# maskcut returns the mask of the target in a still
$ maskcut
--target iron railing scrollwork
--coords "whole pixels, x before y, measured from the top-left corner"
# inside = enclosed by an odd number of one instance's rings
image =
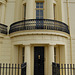
[[[36,30],[40,29],[53,30],[61,31],[66,33],[70,34],[68,25],[67,25],[64,23],[59,21],[47,19],[31,19],[27,20],[24,20],[13,23],[10,27],[10,29],[9,33],[12,33],[17,31],[26,30],[35,30],[38,29]]]
[[[7,34],[7,26],[3,24],[0,23],[0,33]]]

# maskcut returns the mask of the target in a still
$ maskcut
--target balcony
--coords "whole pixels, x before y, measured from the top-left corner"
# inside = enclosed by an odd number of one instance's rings
[[[67,25],[64,23],[59,21],[48,19],[31,19],[27,20],[24,20],[13,23],[10,27],[10,29],[9,33],[17,32],[17,31],[30,30],[54,30],[64,32],[68,34],[70,34],[68,25]]]
[[[7,26],[3,24],[0,23],[0,33],[7,34]]]

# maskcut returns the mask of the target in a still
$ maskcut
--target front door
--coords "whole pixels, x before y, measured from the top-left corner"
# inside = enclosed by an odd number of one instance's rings
[[[44,47],[34,47],[34,75],[44,75]]]

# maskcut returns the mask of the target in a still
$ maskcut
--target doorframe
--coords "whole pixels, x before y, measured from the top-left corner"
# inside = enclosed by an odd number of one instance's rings
[[[40,46],[44,47],[44,60],[45,58],[44,63],[44,75],[47,75],[48,71],[48,45],[31,45],[31,59],[32,57],[31,62],[31,75],[34,75],[34,47],[39,46],[37,47],[42,47]]]

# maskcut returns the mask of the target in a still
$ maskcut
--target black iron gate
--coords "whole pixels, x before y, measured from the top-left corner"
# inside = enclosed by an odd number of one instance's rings
[[[52,63],[52,75],[60,75],[60,65],[55,63]]]
[[[75,75],[75,64],[62,64],[52,63],[52,75]]]
[[[3,64],[5,63],[1,64],[0,62],[0,75],[26,75],[26,63],[20,64]]]
[[[23,63],[21,66],[21,75],[26,75],[26,63]]]

